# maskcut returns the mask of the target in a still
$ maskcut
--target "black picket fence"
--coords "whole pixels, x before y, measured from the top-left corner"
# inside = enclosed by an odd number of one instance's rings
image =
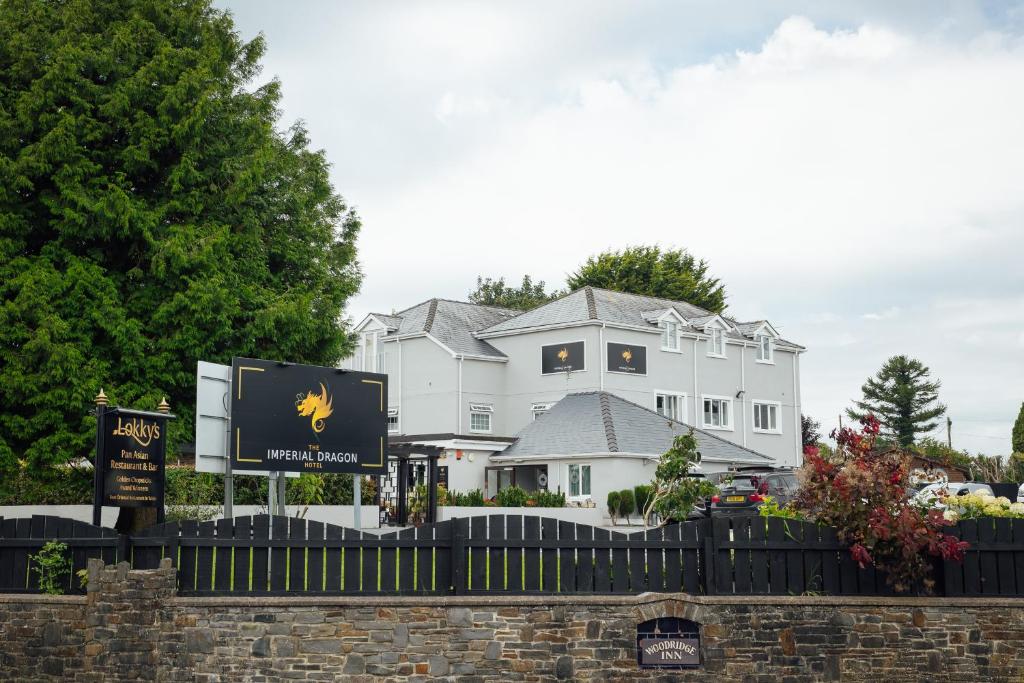
[[[52,538],[68,544],[73,564],[63,583],[69,592],[81,592],[74,574],[92,556],[111,562],[129,560],[136,569],[154,568],[168,556],[178,569],[179,592],[185,595],[277,595],[626,594],[652,591],[715,595],[892,595],[881,572],[856,565],[832,528],[791,520],[742,516],[698,521],[627,533],[536,516],[498,515],[463,518],[381,534],[365,532],[298,518],[262,515],[206,522],[176,522],[157,525],[131,537],[103,528],[57,517],[0,520],[0,592],[38,592],[38,575],[29,556]],[[936,594],[951,596],[1024,596],[1024,520],[965,521],[949,530],[972,544],[963,563],[935,561]]]

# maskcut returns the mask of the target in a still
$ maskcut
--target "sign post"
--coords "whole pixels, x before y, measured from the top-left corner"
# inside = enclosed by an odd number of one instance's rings
[[[167,420],[175,418],[169,412],[169,405],[163,399],[157,412],[135,410],[117,407],[108,407],[108,399],[101,389],[95,400],[97,407],[97,437],[94,470],[93,523],[99,527],[101,520],[101,510],[104,505],[122,508],[156,508],[156,522],[164,522],[164,499]]]

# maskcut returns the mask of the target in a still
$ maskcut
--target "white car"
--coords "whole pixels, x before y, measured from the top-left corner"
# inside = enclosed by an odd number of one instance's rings
[[[972,493],[986,493],[990,495],[994,495],[991,487],[986,484],[970,482],[963,482],[957,483],[950,482],[944,483],[928,484],[914,495],[914,502],[923,507],[931,507],[939,509],[945,509],[946,505],[941,502],[941,498],[952,495],[962,496]]]

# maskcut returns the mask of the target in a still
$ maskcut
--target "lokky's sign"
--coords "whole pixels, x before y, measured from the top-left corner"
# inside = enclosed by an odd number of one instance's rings
[[[172,415],[114,407],[101,407],[98,412],[98,463],[97,492],[94,505],[122,507],[163,507],[167,421]]]
[[[311,472],[348,472],[381,475],[386,463],[387,415],[387,375],[245,358],[234,358],[232,363],[230,456],[233,469]]]

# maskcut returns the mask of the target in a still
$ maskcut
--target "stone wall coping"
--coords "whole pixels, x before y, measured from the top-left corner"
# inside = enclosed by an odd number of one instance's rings
[[[53,595],[34,593],[0,593],[0,604],[34,604],[77,605],[85,604],[87,599],[85,595]]]
[[[673,601],[705,606],[721,605],[855,607],[947,607],[1024,609],[1024,598],[976,597],[812,596],[759,595],[755,596],[698,596],[682,593],[645,593],[636,595],[504,595],[434,596],[316,596],[176,597],[171,599],[172,605],[198,607],[242,607],[255,609],[301,607],[445,607],[478,606],[495,607],[580,605],[636,606],[666,601]]]

